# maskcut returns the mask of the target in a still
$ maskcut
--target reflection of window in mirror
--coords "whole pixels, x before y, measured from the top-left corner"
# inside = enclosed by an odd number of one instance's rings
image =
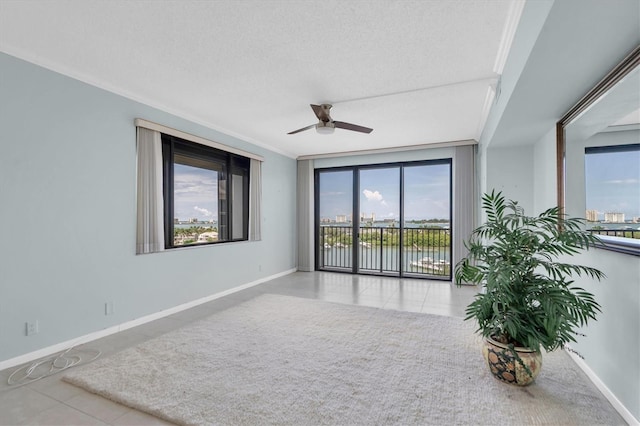
[[[603,235],[640,239],[640,143],[625,145],[605,146],[585,147],[585,187],[587,228],[596,234]],[[606,139],[608,134],[600,134]]]
[[[559,186],[559,204],[568,216],[585,218],[587,228],[598,234],[606,248],[640,256],[640,47],[633,52],[558,122]]]

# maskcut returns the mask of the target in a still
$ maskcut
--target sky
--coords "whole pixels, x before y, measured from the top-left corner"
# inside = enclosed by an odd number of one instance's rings
[[[405,167],[405,220],[443,218],[448,219],[450,214],[450,180],[448,163],[434,165]],[[399,220],[400,208],[399,167],[392,168],[362,169],[360,173],[360,183],[358,191],[360,210],[367,218],[374,212],[376,220],[389,219]],[[337,215],[347,215],[352,214],[353,184],[351,171],[331,171],[321,173],[320,182],[320,217],[335,220]]]
[[[218,191],[217,186],[218,172],[175,163],[174,166],[174,217],[182,221],[186,221],[191,218],[196,218],[202,221],[217,220],[217,207]]]
[[[621,212],[625,214],[625,220],[630,220],[634,217],[640,217],[640,149],[635,151],[600,153],[592,153],[585,155],[586,209],[600,212],[599,219],[604,220],[604,212]]]

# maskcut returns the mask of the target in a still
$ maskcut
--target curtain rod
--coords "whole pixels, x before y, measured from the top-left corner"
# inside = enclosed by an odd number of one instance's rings
[[[141,127],[184,139],[190,141],[243,156],[263,162],[265,157],[232,147],[198,136],[191,134],[140,118],[136,118],[134,121],[136,127]]]

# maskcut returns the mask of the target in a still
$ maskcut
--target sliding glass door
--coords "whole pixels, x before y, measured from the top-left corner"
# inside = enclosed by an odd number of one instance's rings
[[[399,231],[400,219],[400,166],[388,167],[363,168],[358,170],[359,176],[359,193],[358,254],[358,272],[400,275],[400,235]]]
[[[407,274],[442,276],[450,277],[451,246],[451,165],[449,162],[407,166],[403,168],[403,266]]]
[[[316,170],[316,251],[317,269],[342,271],[355,273],[403,276],[451,278],[451,160],[443,160]]]
[[[316,209],[316,239],[321,245],[320,250],[316,250],[317,269],[333,269],[351,272],[354,265],[352,261],[353,257],[353,189],[354,182],[352,169],[338,170],[328,170],[316,175],[315,203]]]

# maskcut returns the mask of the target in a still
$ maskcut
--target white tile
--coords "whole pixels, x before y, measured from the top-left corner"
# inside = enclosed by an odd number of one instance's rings
[[[10,389],[10,387],[7,382],[8,379],[13,370],[12,369],[8,369],[6,370],[0,371],[0,393],[1,391]]]
[[[155,426],[172,425],[174,424],[145,413],[134,410],[131,411],[112,422],[111,425],[116,426]]]
[[[403,311],[414,312],[422,312],[422,308],[423,306],[422,302],[400,301],[390,300],[382,307],[385,309],[390,309]]]
[[[82,348],[87,348],[93,350],[98,350],[102,352],[101,357],[107,356],[110,354],[115,353],[134,345],[150,339],[150,337],[137,332],[131,329],[111,335],[105,337],[80,346]]]
[[[426,301],[422,308],[422,312],[436,315],[458,317],[464,317],[464,307],[457,307],[445,304],[434,304]]]
[[[80,425],[84,426],[95,425],[108,425],[108,424],[68,406],[60,404],[39,413],[23,424],[32,425],[62,425],[66,426],[73,425]]]
[[[28,388],[29,387],[23,386],[17,388],[4,391],[0,393],[0,424],[4,425],[17,424],[23,424],[43,411],[61,404],[58,401]]]
[[[164,317],[156,320],[139,326],[131,329],[132,332],[139,333],[149,337],[155,337],[180,328],[184,326],[189,323],[178,318],[172,317]]]
[[[66,404],[93,417],[103,421],[109,423],[129,412],[131,409],[123,405],[111,401],[105,398],[86,392],[82,392],[82,393],[66,401]]]
[[[48,378],[37,381],[29,385],[30,388],[40,393],[62,402],[64,402],[84,392],[81,388],[72,385],[61,380],[64,373],[60,373]]]

